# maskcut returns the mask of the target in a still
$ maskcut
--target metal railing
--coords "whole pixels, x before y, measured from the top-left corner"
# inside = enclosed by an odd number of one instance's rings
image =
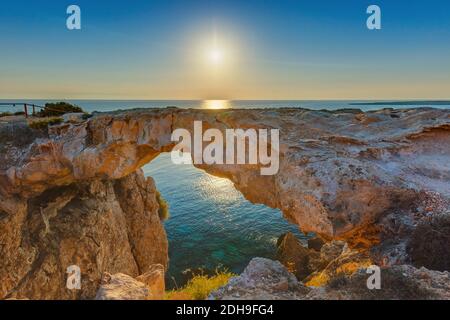
[[[36,108],[41,109],[41,110],[44,109],[51,111],[61,112],[61,110],[53,109],[46,107],[45,107],[30,103],[18,102],[10,102],[6,103],[0,103],[0,107],[8,107],[6,106],[12,107],[23,107],[25,118],[28,118],[29,114],[34,116],[36,113]],[[32,113],[30,114],[28,112],[29,108],[32,108]]]

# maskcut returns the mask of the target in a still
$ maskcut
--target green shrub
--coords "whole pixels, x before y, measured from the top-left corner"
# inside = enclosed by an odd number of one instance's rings
[[[25,112],[23,111],[19,111],[17,112],[12,113],[10,112],[2,112],[0,113],[0,117],[12,116],[16,116],[25,115]]]
[[[84,113],[82,116],[82,119],[85,120],[86,120],[92,117],[92,114],[85,112]]]
[[[156,199],[159,205],[158,213],[159,215],[160,220],[164,221],[165,220],[169,219],[170,215],[169,209],[169,205],[168,204],[162,196],[159,191],[156,191]]]
[[[61,118],[51,118],[49,119],[39,120],[33,121],[29,123],[29,127],[38,130],[44,130],[48,128],[48,126],[59,124],[63,122],[63,119]]]
[[[166,293],[165,299],[170,300],[204,300],[208,297],[210,293],[214,291],[228,283],[229,279],[235,276],[234,274],[225,270],[221,270],[217,269],[214,275],[210,276],[202,274],[194,275],[184,287],[180,289],[170,291]]]
[[[47,103],[45,104],[45,108],[41,110],[38,114],[39,117],[45,117],[60,116],[67,113],[78,113],[85,112],[80,107],[64,102],[59,102],[55,103]]]

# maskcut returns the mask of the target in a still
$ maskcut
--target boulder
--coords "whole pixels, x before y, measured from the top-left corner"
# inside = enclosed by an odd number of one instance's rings
[[[98,300],[163,300],[165,292],[164,267],[160,264],[154,264],[149,267],[146,273],[135,278],[125,274],[119,273],[112,275],[108,273],[103,273],[101,284],[97,292],[95,299]]]
[[[80,123],[84,121],[85,114],[83,113],[67,113],[63,115],[62,116],[64,122],[76,123]]]
[[[145,284],[149,290],[149,294],[147,298],[149,300],[161,300],[164,298],[165,290],[165,275],[164,266],[160,264],[151,265],[146,273],[137,277],[136,280]]]
[[[108,273],[105,273],[102,278],[101,285],[94,300],[147,300],[150,294],[150,290],[147,285],[127,275],[119,273],[112,275]]]
[[[277,243],[277,260],[279,261],[292,273],[301,281],[314,271],[318,269],[311,269],[310,259],[316,258],[320,256],[317,252],[304,247],[296,237],[292,233],[288,232],[280,237]]]
[[[211,293],[208,299],[217,300],[287,300],[298,299],[310,290],[305,287],[297,280],[295,276],[286,269],[280,262],[262,258],[253,258],[250,262],[241,275],[230,279],[228,284]]]

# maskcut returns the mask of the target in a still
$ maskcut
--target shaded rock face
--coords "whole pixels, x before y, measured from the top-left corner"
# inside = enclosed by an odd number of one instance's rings
[[[340,241],[334,241],[323,246],[320,255],[319,263],[316,264],[313,273],[303,280],[307,286],[322,287],[327,285],[335,279],[344,276],[352,275],[353,274],[360,269],[364,269],[374,264],[368,252],[366,251],[353,250],[348,248],[348,246]]]
[[[343,261],[343,257],[347,255],[350,251],[346,243],[342,241],[333,241],[323,244],[319,251],[309,248],[304,247],[296,237],[291,233],[287,233],[280,237],[277,244],[277,260],[281,262],[287,269],[287,270],[295,275],[299,281],[308,281],[322,272],[330,271],[326,269],[335,269],[349,261]],[[355,253],[360,253],[353,251],[351,257],[351,262],[355,264],[357,261]],[[326,275],[326,281],[321,285],[326,283],[332,276]]]
[[[277,244],[277,260],[281,262],[284,266],[300,280],[302,280],[315,271],[318,270],[323,263],[320,259],[320,253],[316,251],[304,247],[300,242],[293,234],[289,232],[280,237]]]
[[[409,244],[412,261],[418,268],[408,265],[397,265],[385,266],[380,269],[380,280],[381,288],[370,290],[366,284],[372,273],[368,274],[365,270],[375,264],[373,253],[369,250],[360,250],[350,249],[344,241],[332,241],[324,244],[321,248],[320,252],[303,247],[293,235],[287,234],[280,238],[277,257],[289,271],[296,275],[311,290],[299,299],[351,300],[418,299],[450,299],[450,275],[449,271],[441,272],[435,270],[448,268],[448,248],[447,215],[440,215],[421,221],[415,230]],[[422,267],[425,263],[429,268]],[[240,288],[233,288],[238,292]]]
[[[26,199],[16,196],[0,203],[0,257],[0,298],[61,299],[87,299],[95,296],[103,272],[116,273],[120,272],[135,276],[146,272],[152,264],[157,263],[167,266],[167,241],[165,232],[158,216],[154,182],[144,178],[142,172],[139,171],[119,180],[102,180],[96,179],[49,189],[37,196]],[[81,268],[81,290],[70,290],[66,288],[67,268],[73,264]]]
[[[312,289],[305,299],[336,300],[450,300],[450,274],[446,272],[432,271],[425,268],[417,269],[408,265],[399,265],[386,268],[382,268],[380,273],[381,287],[379,290],[375,289],[371,290],[367,289],[367,280],[369,275],[362,269],[350,275],[341,274],[340,276],[333,279],[329,284],[322,288]]]
[[[316,237],[308,239],[308,248],[316,251],[320,251],[322,247],[325,243],[320,237]]]
[[[381,289],[368,289],[367,280],[370,275],[366,273],[366,269],[362,268],[350,274],[342,273],[335,277],[327,284],[321,287],[307,287],[293,277],[286,268],[276,261],[260,258],[254,258],[240,276],[231,279],[228,284],[214,292],[210,295],[209,299],[222,300],[251,300],[255,299],[270,300],[287,300],[291,299],[302,300],[372,300],[403,299],[408,300],[421,299],[433,299],[446,300],[450,299],[450,273],[433,271],[423,268],[417,269],[411,266],[401,265],[381,269]]]
[[[408,248],[412,262],[417,267],[424,267],[435,270],[443,271],[450,270],[450,211],[441,215],[433,216],[420,222],[413,232],[410,240],[408,244]]]

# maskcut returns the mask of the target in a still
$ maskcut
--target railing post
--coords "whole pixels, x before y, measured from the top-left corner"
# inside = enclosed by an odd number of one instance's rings
[[[35,105],[33,104],[32,108],[33,107],[32,115],[35,116]]]
[[[24,104],[24,106],[25,118],[28,118],[27,108],[27,104]]]

